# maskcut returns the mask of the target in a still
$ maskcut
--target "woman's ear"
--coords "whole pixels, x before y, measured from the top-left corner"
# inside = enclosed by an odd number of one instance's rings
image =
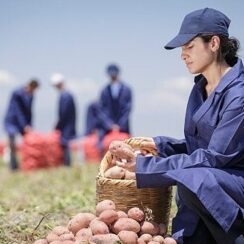
[[[213,52],[217,52],[219,50],[220,46],[220,38],[217,36],[213,36],[211,39],[210,43],[210,47]]]

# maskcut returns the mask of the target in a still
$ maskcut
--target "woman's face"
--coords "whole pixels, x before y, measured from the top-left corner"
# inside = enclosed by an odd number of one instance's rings
[[[212,42],[205,43],[200,37],[196,37],[188,43],[183,46],[182,45],[182,50],[181,57],[185,63],[189,71],[193,74],[195,74],[204,73],[212,63],[213,63],[216,58],[216,52],[214,52],[212,46]]]

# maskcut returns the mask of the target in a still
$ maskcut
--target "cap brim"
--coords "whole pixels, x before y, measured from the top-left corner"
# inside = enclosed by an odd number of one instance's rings
[[[184,45],[190,41],[195,37],[198,35],[196,34],[178,34],[175,38],[171,40],[168,44],[164,46],[164,48],[169,50],[172,49],[183,46]]]

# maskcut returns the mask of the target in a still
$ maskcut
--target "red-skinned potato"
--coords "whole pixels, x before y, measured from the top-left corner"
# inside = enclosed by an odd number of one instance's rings
[[[64,241],[63,241],[59,244],[75,244],[75,242],[70,240],[66,240]]]
[[[153,241],[156,241],[161,244],[164,244],[164,237],[159,235],[157,235],[153,237]]]
[[[104,234],[100,235],[95,235],[90,238],[89,243],[104,244],[115,244],[120,241],[119,237],[117,235],[113,234]]]
[[[57,235],[59,236],[65,234],[69,234],[70,232],[67,227],[61,226],[57,226],[53,228],[52,232]]]
[[[142,239],[147,243],[147,242],[152,241],[153,238],[152,235],[148,234],[143,234],[139,237]]]
[[[136,175],[135,172],[130,172],[132,171],[125,170],[125,174],[124,179],[131,180],[135,180],[136,179]]]
[[[116,208],[116,207],[113,201],[109,200],[105,199],[107,200],[104,200],[98,203],[96,207],[96,216],[99,216],[103,211],[108,210],[115,210]]]
[[[74,241],[75,239],[74,234],[72,233],[68,233],[70,234],[63,234],[59,236],[60,240],[63,241],[69,240]]]
[[[130,161],[134,160],[135,156],[133,150],[131,146],[121,141],[114,141],[110,144],[109,149],[110,153],[114,156],[115,156],[120,159],[127,159],[125,160]]]
[[[48,242],[59,241],[60,241],[59,236],[51,232],[47,235],[47,237],[46,238]]]
[[[37,240],[33,243],[36,244],[48,244],[48,241],[45,239],[40,239],[38,240]]]
[[[54,241],[48,243],[50,244],[63,244],[63,242],[58,240]]]
[[[166,237],[164,240],[164,244],[177,244],[177,243],[174,239],[170,237]]]
[[[112,228],[114,232],[114,233],[118,234],[119,232],[123,230],[132,231],[136,233],[138,233],[140,230],[140,226],[138,222],[133,219],[129,218],[121,218],[119,219],[113,224]]]
[[[105,223],[105,224],[109,225],[113,223],[117,220],[118,220],[118,213],[114,210],[104,210],[99,216],[99,220]]]
[[[79,241],[88,241],[92,236],[92,232],[90,228],[84,228],[82,229],[76,233],[75,239]]]
[[[119,239],[121,240],[123,244],[137,244],[138,237],[136,233],[132,231],[120,231],[118,234]]]
[[[129,209],[128,213],[127,213],[129,218],[131,218],[139,222],[143,221],[145,216],[143,211],[136,207]]]
[[[141,226],[141,232],[139,233],[144,234],[151,234],[152,236],[157,235],[158,235],[160,230],[159,229],[159,225],[156,223],[152,221],[148,222],[150,221],[144,221]]]
[[[143,240],[144,239],[139,238],[138,237],[137,244],[146,244],[148,243]]]
[[[115,179],[123,179],[125,176],[125,169],[121,167],[117,166],[114,166],[105,171],[104,175],[106,178]]]
[[[117,211],[118,217],[119,218],[128,218],[128,215],[123,211]]]
[[[155,241],[152,241],[148,242],[148,244],[159,244],[159,242]]]
[[[92,220],[96,217],[96,216],[90,213],[79,213],[70,220],[68,224],[68,228],[74,235],[80,230],[83,228],[87,228]]]
[[[97,219],[95,219],[92,221],[91,222],[89,226],[93,234],[94,235],[103,234],[107,234],[109,233],[109,229],[107,225],[103,222]]]

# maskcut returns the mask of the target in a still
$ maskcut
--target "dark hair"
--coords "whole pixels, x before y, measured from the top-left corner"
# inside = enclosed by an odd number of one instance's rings
[[[36,88],[40,86],[40,84],[38,80],[36,79],[31,79],[28,83],[29,86],[33,88]]]
[[[236,63],[238,58],[237,53],[239,49],[240,45],[239,40],[233,37],[229,37],[222,35],[215,34],[217,35],[211,34],[208,35],[204,34],[200,34],[199,37],[201,37],[204,42],[210,42],[211,38],[214,36],[218,36],[220,39],[220,48],[218,58],[220,60],[224,59],[228,65],[232,66]]]

